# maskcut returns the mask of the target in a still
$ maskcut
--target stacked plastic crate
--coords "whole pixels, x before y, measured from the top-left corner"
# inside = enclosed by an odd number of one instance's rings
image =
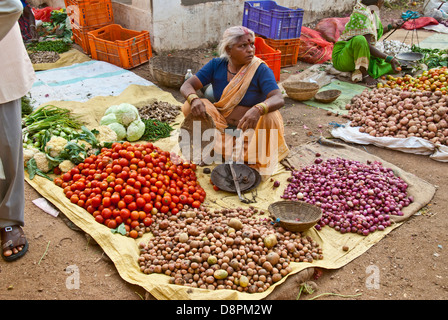
[[[148,31],[138,31],[126,29],[119,25],[114,23],[114,19],[111,0],[64,0],[68,16],[70,20],[75,43],[79,44],[85,53],[90,54],[94,60],[105,61],[126,69],[130,69],[146,62],[152,57],[152,50],[150,40],[150,36]]]
[[[86,55],[91,53],[88,36],[88,32],[95,30],[114,23],[114,19],[111,0],[64,0],[67,14],[69,18],[75,43],[81,46]]]
[[[257,36],[261,36],[269,47],[281,51],[281,67],[296,65],[300,43],[300,39],[304,9],[292,9],[278,5],[275,1],[246,1],[244,4],[243,25],[255,32]]]

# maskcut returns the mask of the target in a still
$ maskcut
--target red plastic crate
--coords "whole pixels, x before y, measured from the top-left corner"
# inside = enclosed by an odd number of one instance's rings
[[[88,36],[88,32],[89,32],[94,30],[98,28],[96,26],[90,27],[80,27],[72,24],[72,29],[73,39],[75,43],[79,45],[83,49],[84,53],[89,54],[91,53]]]
[[[72,25],[75,25],[81,27],[91,27],[95,26],[98,28],[105,26],[103,25],[114,24],[114,19],[112,5],[111,0],[64,0],[66,8],[66,11]]]
[[[266,63],[273,72],[275,77],[276,81],[280,81],[281,58],[281,51],[274,49],[266,44],[265,40],[260,37],[255,37],[255,55],[259,58],[266,62]]]
[[[111,24],[95,30],[88,33],[89,44],[92,58],[96,60],[105,61],[123,68],[126,69],[130,69],[146,62],[152,57],[152,51],[149,33],[148,31],[138,31],[126,29],[117,24]]]
[[[281,67],[291,66],[297,64],[298,55],[300,44],[300,39],[298,38],[296,39],[279,40],[269,39],[264,39],[267,45],[273,48],[281,51]]]

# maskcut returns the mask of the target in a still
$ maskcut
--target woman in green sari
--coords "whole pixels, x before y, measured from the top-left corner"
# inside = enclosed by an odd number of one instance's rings
[[[352,72],[352,82],[362,82],[369,86],[376,85],[377,81],[376,79],[386,74],[395,73],[400,70],[400,65],[397,59],[378,50],[375,46],[376,42],[382,37],[383,33],[395,28],[391,25],[384,28],[377,13],[384,3],[384,0],[358,0],[343,33],[333,49],[332,59],[333,65],[337,70],[345,72]]]

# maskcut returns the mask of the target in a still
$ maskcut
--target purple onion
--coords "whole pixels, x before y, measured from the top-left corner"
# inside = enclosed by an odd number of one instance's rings
[[[403,216],[402,209],[414,201],[413,197],[407,195],[407,184],[400,178],[395,176],[392,169],[383,167],[379,161],[369,161],[365,164],[357,161],[339,158],[334,158],[304,167],[300,170],[291,170],[291,177],[287,179],[289,183],[285,189],[282,198],[287,200],[302,201],[319,206],[323,212],[323,216],[320,222],[315,226],[318,230],[327,225],[342,233],[350,232],[367,235],[378,230],[382,231],[391,224],[390,215]]]

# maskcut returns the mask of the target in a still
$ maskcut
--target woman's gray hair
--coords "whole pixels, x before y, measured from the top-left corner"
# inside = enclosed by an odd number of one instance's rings
[[[227,48],[231,48],[234,44],[238,42],[239,38],[244,35],[249,34],[254,38],[255,38],[255,33],[251,30],[243,26],[232,26],[234,27],[230,27],[224,31],[223,36],[219,44],[218,49],[220,57],[224,59],[229,59],[229,57],[227,53]]]

